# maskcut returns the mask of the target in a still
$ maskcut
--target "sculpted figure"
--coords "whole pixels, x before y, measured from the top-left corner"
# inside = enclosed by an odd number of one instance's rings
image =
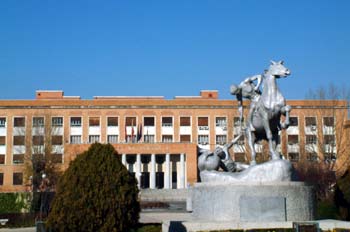
[[[252,165],[256,164],[255,158],[256,154],[254,144],[261,140],[267,140],[269,144],[269,151],[272,160],[280,159],[280,154],[276,151],[276,147],[279,142],[278,130],[285,129],[289,126],[289,114],[291,107],[285,104],[285,100],[278,88],[276,81],[276,79],[290,75],[290,70],[283,65],[283,61],[277,62],[271,61],[271,64],[262,76],[260,75],[247,79],[236,88],[235,86],[231,87],[231,93],[237,96],[238,101],[242,97],[244,97],[243,92],[247,97],[245,98],[251,99],[251,103],[245,130],[246,135],[251,152],[251,163]],[[262,79],[263,89],[262,94],[258,89]],[[281,115],[287,116],[284,122],[280,122]],[[258,83],[256,87],[252,82],[256,79],[258,79]],[[251,87],[251,91],[247,90]],[[247,89],[244,92],[243,89]]]
[[[222,147],[217,147],[213,152],[209,150],[204,149],[200,149],[199,152],[200,156],[198,158],[198,167],[200,171],[204,171],[204,170],[208,171],[219,170],[219,168],[226,172],[234,172],[241,171],[249,167],[249,165],[247,165],[237,162],[233,161],[229,153],[229,149],[235,144],[236,144],[242,135],[243,134],[239,134],[231,143],[226,144],[221,148]]]

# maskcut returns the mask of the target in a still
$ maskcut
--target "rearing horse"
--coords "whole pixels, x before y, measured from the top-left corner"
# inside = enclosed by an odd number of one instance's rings
[[[269,144],[269,150],[271,159],[280,159],[280,156],[276,149],[277,144],[279,144],[278,130],[285,129],[289,126],[289,114],[291,107],[285,103],[285,99],[279,90],[275,79],[282,77],[287,77],[292,72],[283,65],[283,61],[276,62],[272,61],[268,69],[263,76],[263,90],[252,117],[252,120],[247,120],[246,130],[246,134],[251,153],[251,163],[252,165],[256,164],[255,158],[256,156],[256,152],[254,146],[255,143],[261,140],[267,140]],[[280,119],[282,114],[286,116],[285,122],[281,122]]]

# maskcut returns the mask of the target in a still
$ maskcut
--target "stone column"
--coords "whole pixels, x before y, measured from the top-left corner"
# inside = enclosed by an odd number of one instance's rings
[[[141,154],[137,154],[136,158],[136,162],[135,175],[138,182],[138,186],[140,189],[141,183]]]
[[[165,168],[164,172],[165,170],[164,177],[164,188],[166,189],[170,189],[170,167],[171,169],[170,164],[170,155],[171,154],[167,153],[165,159]]]
[[[122,154],[122,164],[126,167],[127,167],[126,154]]]
[[[150,177],[150,189],[155,189],[156,187],[156,161],[155,154],[151,154],[151,160]]]
[[[185,184],[186,180],[185,182],[186,174],[185,176],[186,171],[185,160],[185,155],[186,154],[182,153],[180,155],[180,181],[179,179],[180,183],[179,188],[185,188]]]

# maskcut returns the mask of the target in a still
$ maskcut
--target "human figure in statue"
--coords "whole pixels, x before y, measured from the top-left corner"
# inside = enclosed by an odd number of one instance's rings
[[[242,131],[243,111],[243,98],[249,99],[250,101],[250,107],[247,120],[247,125],[249,126],[249,130],[253,131],[255,130],[251,123],[253,118],[253,114],[257,107],[258,100],[260,99],[261,93],[259,89],[260,86],[262,81],[262,75],[254,75],[256,76],[249,77],[247,78],[238,85],[231,85],[230,90],[231,94],[236,96],[238,103],[239,116],[240,124],[240,128]],[[258,81],[256,85],[255,86],[254,81]]]

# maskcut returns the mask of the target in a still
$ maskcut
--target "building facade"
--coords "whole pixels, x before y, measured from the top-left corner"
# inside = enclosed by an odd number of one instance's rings
[[[214,150],[216,146],[222,146],[233,139],[240,129],[236,100],[219,100],[217,91],[205,90],[199,96],[189,97],[176,97],[170,100],[155,96],[141,97],[131,97],[97,96],[90,100],[83,100],[78,97],[65,97],[62,91],[36,91],[36,100],[0,100],[0,191],[26,191],[29,179],[25,165],[27,159],[33,156],[44,154],[47,149],[53,154],[54,160],[63,171],[76,156],[95,142],[109,143],[114,146],[123,163],[129,171],[135,174],[140,188],[185,188],[198,180],[197,162],[198,148]],[[341,173],[344,165],[348,160],[349,122],[347,118],[347,103],[343,101],[287,101],[292,106],[291,125],[287,130],[280,133],[281,144],[277,147],[284,157],[295,163],[303,161],[310,162],[330,162],[335,164],[334,168]],[[233,146],[230,152],[236,161],[249,162],[249,151],[243,138],[239,143]],[[264,144],[257,144],[258,159],[263,160],[268,159]]]

